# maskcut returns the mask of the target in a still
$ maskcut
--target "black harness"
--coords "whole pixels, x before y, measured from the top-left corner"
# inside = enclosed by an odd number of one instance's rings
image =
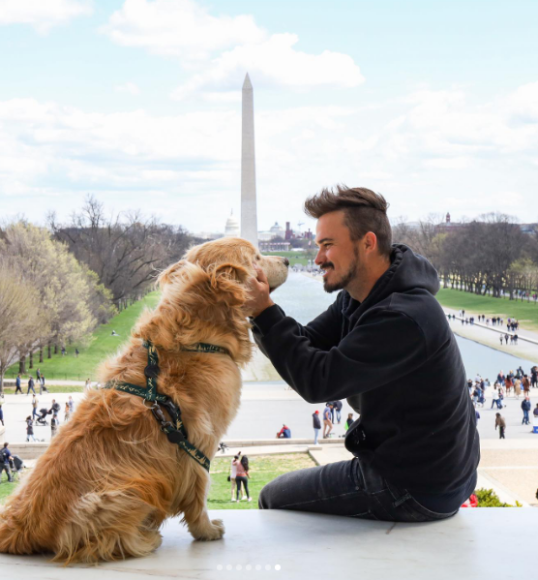
[[[162,431],[166,434],[169,441],[176,444],[209,472],[210,466],[210,461],[204,454],[188,441],[188,434],[182,421],[180,408],[166,395],[157,392],[157,379],[159,371],[157,350],[151,342],[143,340],[143,345],[148,351],[148,364],[144,371],[147,387],[142,387],[130,383],[113,381],[106,384],[104,388],[112,388],[116,390],[138,396],[152,403],[151,410],[154,416],[160,425]],[[184,348],[183,351],[224,354],[230,354],[226,348],[204,343],[197,343],[191,348]],[[163,407],[168,413],[172,421],[167,420],[163,412]]]

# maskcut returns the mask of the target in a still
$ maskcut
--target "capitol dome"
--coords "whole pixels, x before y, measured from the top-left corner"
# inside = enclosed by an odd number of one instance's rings
[[[240,226],[238,221],[233,215],[233,209],[226,222],[225,229],[225,234],[224,232],[225,237],[240,237]]]

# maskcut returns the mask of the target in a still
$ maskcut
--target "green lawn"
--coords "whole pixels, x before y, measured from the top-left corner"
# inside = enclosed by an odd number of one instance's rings
[[[76,380],[83,381],[88,378],[95,379],[95,371],[102,360],[113,354],[122,343],[128,339],[132,328],[143,310],[147,307],[154,308],[159,300],[159,292],[155,291],[149,294],[117,315],[108,323],[97,328],[93,334],[88,346],[78,346],[80,352],[79,356],[75,357],[75,345],[67,346],[67,353],[64,357],[59,353],[50,359],[45,358],[43,363],[37,363],[38,358],[34,353],[34,367],[31,372],[35,377],[35,371],[39,366],[46,379]],[[18,363],[7,370],[6,378],[15,378],[18,371]],[[112,329],[120,336],[112,336]],[[27,381],[23,381],[23,392],[25,387]]]
[[[211,463],[211,487],[207,503],[209,509],[258,509],[258,499],[261,488],[281,474],[300,469],[312,467],[316,465],[309,455],[305,454],[293,454],[249,457],[249,466],[250,478],[248,484],[252,502],[243,501],[231,502],[231,484],[227,480],[231,465],[231,458],[223,458],[215,457]]]
[[[496,298],[489,296],[481,296],[448,288],[439,290],[437,297],[442,306],[458,310],[463,309],[473,314],[496,315],[500,316],[504,319],[511,318],[515,318],[519,320],[522,327],[532,330],[538,331],[538,305],[533,302],[519,301],[511,301],[506,298]]]
[[[259,494],[263,486],[285,472],[316,466],[310,455],[297,453],[284,455],[249,457],[249,467],[251,476],[249,480],[249,491],[253,502],[242,501],[238,502],[231,502],[231,484],[226,480],[230,472],[231,458],[215,457],[211,463],[211,487],[207,503],[209,509],[257,509]],[[4,472],[0,486],[0,505],[4,502],[7,497],[17,486],[19,482],[8,483]]]
[[[271,256],[278,256],[287,257],[290,262],[290,268],[297,264],[300,264],[306,267],[309,259],[313,260],[317,253],[317,248],[313,246],[313,249],[309,251],[300,251],[296,252],[292,251],[266,252],[264,252],[264,255]]]
[[[5,472],[1,473],[0,494],[0,504],[4,503],[6,499],[14,490],[18,484],[18,480],[12,483],[7,482],[7,477]]]

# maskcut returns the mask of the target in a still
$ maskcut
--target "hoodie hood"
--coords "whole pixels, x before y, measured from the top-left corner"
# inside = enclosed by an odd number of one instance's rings
[[[344,302],[344,309],[347,316],[357,317],[367,310],[393,293],[404,293],[410,291],[424,290],[433,295],[437,294],[440,287],[438,273],[428,260],[422,256],[413,252],[408,246],[401,244],[392,244],[391,265],[385,273],[378,280],[365,300],[361,303],[353,299],[345,291]]]

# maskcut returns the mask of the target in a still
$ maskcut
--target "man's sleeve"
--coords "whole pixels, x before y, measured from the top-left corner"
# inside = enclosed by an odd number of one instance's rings
[[[270,320],[265,319],[258,325],[258,317],[254,322],[257,342],[276,368],[282,378],[308,402],[317,403],[337,399],[343,399],[384,385],[410,373],[422,365],[427,356],[425,339],[421,330],[414,320],[400,312],[387,309],[372,311],[365,320],[338,343],[328,350],[317,348],[295,320],[287,316],[277,307],[271,314]]]

